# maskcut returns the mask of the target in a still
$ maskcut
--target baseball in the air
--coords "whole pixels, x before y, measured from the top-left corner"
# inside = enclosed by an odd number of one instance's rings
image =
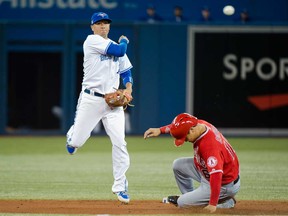
[[[228,16],[230,16],[234,14],[235,10],[233,6],[229,5],[228,5],[223,8],[223,13]]]

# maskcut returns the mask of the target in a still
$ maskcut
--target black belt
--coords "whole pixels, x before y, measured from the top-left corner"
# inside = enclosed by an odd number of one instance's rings
[[[103,99],[105,95],[103,94],[101,94],[97,92],[92,91],[88,89],[85,89],[84,91],[85,93],[93,95],[99,97],[103,97]]]
[[[237,178],[234,182],[234,184],[237,184],[240,178],[239,174]]]

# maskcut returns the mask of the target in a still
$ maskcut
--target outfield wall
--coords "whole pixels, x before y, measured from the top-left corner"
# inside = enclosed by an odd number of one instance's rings
[[[287,136],[287,100],[285,96],[287,92],[287,50],[284,45],[287,41],[287,28],[278,26],[252,26],[245,28],[241,26],[209,26],[178,24],[157,24],[151,25],[143,23],[117,22],[111,26],[111,38],[117,40],[120,34],[126,34],[130,40],[128,54],[133,65],[133,74],[135,83],[133,94],[135,107],[129,109],[132,128],[131,134],[142,134],[148,127],[155,127],[170,123],[175,115],[182,112],[190,112],[215,124],[228,134],[255,136],[259,135],[278,136]],[[73,122],[75,109],[82,79],[82,44],[86,37],[90,33],[89,24],[82,22],[66,22],[10,21],[0,23],[0,69],[0,130],[1,134],[22,134],[49,133],[64,134]],[[247,96],[273,95],[279,94],[283,95],[279,106],[266,110],[260,110],[254,105],[247,101]],[[61,117],[57,117],[53,111],[55,107],[61,108],[62,113]]]

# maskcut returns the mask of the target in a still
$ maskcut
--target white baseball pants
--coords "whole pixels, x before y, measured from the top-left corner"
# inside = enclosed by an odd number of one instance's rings
[[[91,133],[99,121],[102,120],[105,130],[111,141],[112,145],[112,157],[113,171],[114,183],[112,187],[112,192],[128,191],[128,182],[125,174],[128,169],[130,165],[130,158],[127,150],[125,138],[125,121],[124,112],[122,107],[115,108],[112,110],[105,102],[104,98],[92,95],[82,92],[79,97],[78,102],[74,123],[71,127],[67,133],[67,144],[78,148],[84,145],[84,144],[91,135]]]

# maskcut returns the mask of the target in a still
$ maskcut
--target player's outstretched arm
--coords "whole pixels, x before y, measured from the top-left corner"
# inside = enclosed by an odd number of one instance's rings
[[[146,131],[145,131],[144,135],[144,139],[152,137],[156,137],[160,135],[161,133],[160,128],[150,128]]]

